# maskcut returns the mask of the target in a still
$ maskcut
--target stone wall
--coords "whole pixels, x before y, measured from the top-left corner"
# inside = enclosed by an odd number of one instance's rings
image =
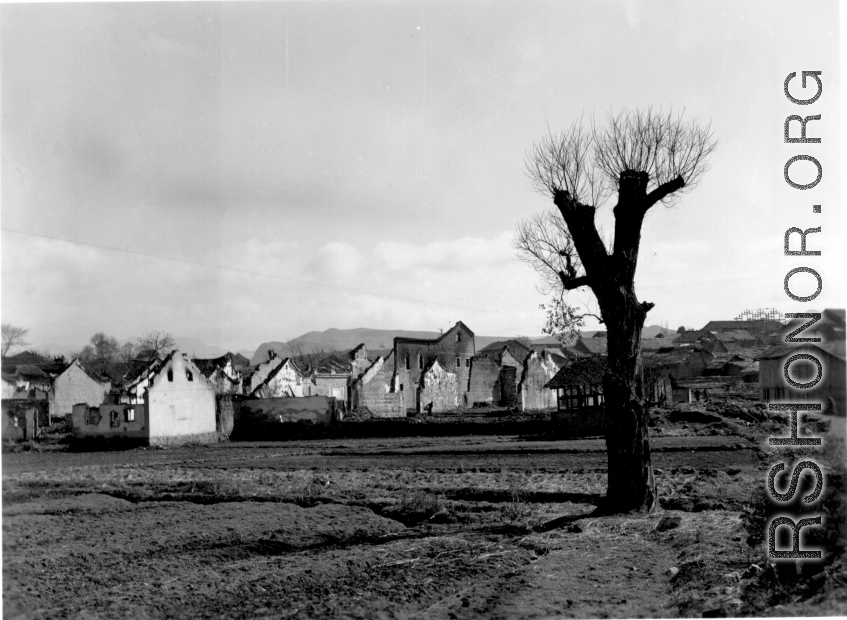
[[[364,343],[361,344],[350,352],[350,359],[352,367],[352,378],[357,378],[371,366],[371,362],[368,356],[367,348]]]
[[[218,395],[216,398],[216,429],[222,438],[228,438],[232,432],[234,424],[234,409],[232,395]]]
[[[406,413],[405,398],[405,392],[391,392],[393,377],[393,351],[385,358],[381,357],[364,372],[361,378],[353,383],[351,397],[351,407],[355,409],[367,409],[376,417],[405,417]]]
[[[2,441],[21,441],[34,439],[38,434],[40,425],[39,420],[40,410],[44,408],[42,404],[24,400],[2,400]]]
[[[243,390],[247,395],[262,383],[266,380],[270,373],[280,365],[284,361],[273,353],[274,357],[263,363],[259,364],[255,370],[246,381],[247,383]]]
[[[436,360],[424,374],[420,385],[419,412],[429,411],[433,413],[454,410],[458,408],[459,399],[458,398],[459,392],[458,388],[457,377],[455,373],[445,371]]]
[[[506,366],[501,366],[498,381],[500,388],[500,396],[499,405],[505,407],[513,407],[517,405],[518,385],[518,379],[520,375],[517,368],[513,366],[508,365]]]
[[[299,397],[304,396],[303,385],[303,378],[290,359],[283,364],[276,367],[268,376],[264,382],[257,385],[249,395],[263,398],[288,397]]]
[[[487,403],[493,405],[498,404],[500,396],[499,377],[500,368],[496,362],[488,357],[473,357],[471,364],[468,390],[464,397],[464,404],[470,408],[477,403]]]
[[[138,404],[105,404],[95,407],[82,403],[74,406],[72,413],[72,433],[75,439],[105,439],[114,438],[138,440],[146,442],[149,437],[149,426],[146,405]]]
[[[522,411],[536,410],[556,408],[557,404],[555,390],[543,387],[557,374],[558,368],[548,354],[544,353],[533,352],[526,361],[519,387],[520,401]]]
[[[346,403],[348,399],[348,375],[315,375],[312,379],[311,385],[309,386],[308,395],[315,396],[330,397],[334,397],[341,402]]]
[[[332,399],[322,396],[313,396],[311,397],[255,399],[243,400],[240,405],[239,425],[294,422],[305,421],[317,424],[332,424],[335,408]]]

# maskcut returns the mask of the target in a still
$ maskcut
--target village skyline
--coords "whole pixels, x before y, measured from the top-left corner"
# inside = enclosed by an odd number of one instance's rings
[[[591,6],[537,2],[527,8],[502,4],[481,15],[472,5],[269,3],[202,3],[5,5],[2,26],[2,309],[3,321],[27,328],[35,345],[82,345],[99,330],[123,340],[157,328],[228,350],[247,350],[269,340],[286,341],[310,331],[363,327],[437,331],[462,318],[481,335],[539,337],[549,296],[539,292],[536,273],[516,259],[511,242],[520,219],[550,208],[549,200],[533,192],[524,172],[524,156],[535,141],[580,119],[602,123],[608,112],[654,106],[709,123],[719,143],[700,185],[673,207],[649,214],[635,283],[640,298],[656,304],[646,323],[695,327],[758,307],[788,308],[780,283],[787,269],[780,241],[786,225],[768,216],[773,205],[798,199],[780,183],[784,76],[810,61],[827,76],[837,76],[837,5],[817,2],[807,18],[816,36],[790,55],[779,42],[796,34],[789,3],[767,8],[719,3],[693,11],[673,5],[632,3]],[[843,252],[836,234],[819,239],[826,261],[820,307],[842,307],[842,284],[833,270]],[[836,162],[837,140],[826,137],[808,151]],[[828,229],[842,225],[837,208],[825,206],[814,222]],[[595,43],[598,25],[631,55]],[[820,103],[825,118],[835,117],[839,100],[835,90]],[[610,235],[610,208],[599,213],[600,226]],[[820,186],[837,187],[838,174],[826,174]],[[741,116],[739,102],[760,112]]]

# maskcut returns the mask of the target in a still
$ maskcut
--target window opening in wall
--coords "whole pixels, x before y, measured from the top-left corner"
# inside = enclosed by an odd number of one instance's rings
[[[405,369],[408,370],[410,370],[410,361],[408,353],[407,353],[404,358]]]
[[[461,368],[461,359],[462,358],[458,357],[456,359],[456,368]]]
[[[168,381],[172,382],[173,380],[173,373],[172,369],[169,369],[167,373],[167,377]]]
[[[465,358],[465,365],[466,367],[470,367],[470,358]]]
[[[461,342],[462,338],[462,334],[461,333],[457,333],[457,342]]]
[[[419,353],[418,356],[418,367],[419,369],[423,369],[423,357],[421,353]]]
[[[400,392],[403,392],[404,390],[404,384],[400,384]]]
[[[187,370],[186,371],[186,376],[188,381],[193,381],[193,374],[191,371]]]
[[[133,408],[127,408],[124,412],[125,422],[134,422],[135,420],[135,413]]]

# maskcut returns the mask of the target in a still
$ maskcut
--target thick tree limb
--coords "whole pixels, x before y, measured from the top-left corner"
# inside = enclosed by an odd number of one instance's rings
[[[594,289],[593,283],[601,282],[608,265],[608,254],[596,228],[595,221],[595,208],[578,202],[566,190],[556,189],[554,193],[554,203],[559,210],[567,226],[583,267],[589,280],[588,284]]]
[[[565,290],[573,290],[585,286],[590,286],[589,278],[587,276],[571,277],[562,270],[559,274],[561,279],[562,285]]]
[[[660,185],[649,193],[646,197],[646,203],[644,209],[645,213],[653,205],[663,200],[668,196],[673,193],[680,190],[685,187],[685,180],[680,176],[677,177]]]

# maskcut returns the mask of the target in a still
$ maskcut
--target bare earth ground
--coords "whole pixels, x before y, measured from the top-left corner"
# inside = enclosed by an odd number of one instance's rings
[[[646,617],[845,613],[844,596],[828,595],[823,606],[793,598],[774,610],[744,596],[750,564],[762,560],[761,548],[747,545],[741,516],[753,489],[762,486],[772,457],[759,448],[773,428],[732,423],[716,435],[705,425],[667,426],[652,442],[663,510],[648,516],[590,517],[605,488],[605,448],[603,440],[539,441],[513,436],[331,440],[99,452],[27,452],[3,454],[3,612],[8,618],[463,618]]]

